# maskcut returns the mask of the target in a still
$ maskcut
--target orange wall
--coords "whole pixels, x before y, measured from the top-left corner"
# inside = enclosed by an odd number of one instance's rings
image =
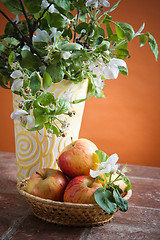
[[[116,80],[106,81],[105,95],[106,99],[91,99],[87,101],[86,105],[80,133],[80,137],[87,138],[91,140],[102,150],[109,154],[118,153],[121,163],[135,164],[153,166],[160,166],[160,155],[159,151],[160,141],[160,110],[159,112],[160,96],[159,92],[160,86],[160,75],[159,60],[157,63],[148,46],[139,49],[138,40],[134,40],[130,45],[131,58],[127,62],[129,73],[128,77],[121,76]],[[149,31],[156,39],[160,47],[159,32],[159,28],[160,20],[159,16],[160,0],[136,0],[132,1],[128,0],[121,0],[119,8],[112,14],[114,20],[130,23],[137,31],[145,20],[146,25],[145,32]],[[1,135],[0,142],[0,151],[14,151],[14,136],[13,121],[9,118],[12,111],[12,93],[6,90],[0,88],[0,109],[1,113],[0,124],[0,131]],[[1,32],[2,34],[5,21],[1,16],[0,20],[1,24]],[[117,2],[109,0],[111,4]],[[2,3],[0,3],[0,8],[2,8]]]

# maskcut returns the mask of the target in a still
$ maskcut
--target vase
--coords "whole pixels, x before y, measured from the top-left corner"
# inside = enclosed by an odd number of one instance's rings
[[[58,137],[53,133],[51,137],[47,135],[46,128],[39,131],[34,131],[32,132],[27,130],[21,125],[19,121],[14,120],[15,138],[15,145],[17,169],[17,181],[21,181],[20,180],[30,176],[34,172],[41,168],[57,168],[56,160],[61,152],[65,146],[71,143],[71,136],[75,140],[77,140],[79,135],[80,128],[82,119],[85,102],[70,105],[70,110],[75,110],[75,114],[72,118],[67,115],[58,116],[60,119],[65,120],[69,123],[69,127],[67,128],[65,137]],[[62,97],[67,98],[71,101],[78,99],[82,99],[86,97],[88,84],[87,78],[80,83],[75,84],[68,80],[63,80],[58,83],[53,83],[48,90],[49,92],[53,92],[55,97],[58,98]],[[17,95],[13,94],[13,106],[14,110],[18,108],[18,103],[21,97]]]

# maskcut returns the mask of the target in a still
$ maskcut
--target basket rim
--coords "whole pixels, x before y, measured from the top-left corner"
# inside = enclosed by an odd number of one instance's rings
[[[24,183],[26,183],[29,179],[30,178],[25,178],[17,183],[17,189],[21,196],[22,195],[24,197],[32,199],[32,200],[40,202],[48,205],[52,205],[64,207],[81,208],[85,209],[86,208],[99,208],[101,207],[97,204],[86,204],[74,203],[66,202],[54,201],[49,199],[45,199],[37,196],[31,195],[33,194],[27,193],[24,189]],[[132,190],[130,189],[127,193],[124,198],[125,200],[129,200],[129,199],[132,195]]]

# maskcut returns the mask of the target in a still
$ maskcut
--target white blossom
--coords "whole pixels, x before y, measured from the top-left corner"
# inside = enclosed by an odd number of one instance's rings
[[[97,61],[90,63],[89,68],[94,74],[96,74],[97,77],[104,76],[104,78],[109,79],[115,79],[117,78],[119,73],[119,69],[118,66],[122,66],[126,68],[127,68],[127,66],[124,60],[120,59],[112,58],[109,63],[105,64],[102,59],[102,58],[98,59]]]
[[[54,38],[54,40],[55,42],[57,38],[61,33],[61,32],[56,30],[58,29],[53,27],[51,28],[50,29],[51,33],[50,38]]]
[[[97,61],[93,62],[90,63],[89,68],[92,72],[93,70],[94,75],[95,73],[97,77],[99,77],[103,75],[103,70],[105,66],[104,62],[103,62],[102,58],[98,59]]]
[[[22,49],[23,50],[21,51],[26,50],[30,51],[30,47],[28,45],[24,45]]]
[[[98,170],[96,171],[90,170],[90,173],[91,177],[95,178],[101,174],[108,173],[112,172],[113,173],[117,171],[118,169],[118,165],[116,165],[117,162],[119,158],[117,154],[112,154],[105,162],[101,162],[98,166]]]
[[[19,23],[19,16],[17,14],[15,18],[13,21],[14,22],[17,24]]]
[[[35,120],[34,116],[30,115],[28,115],[27,118],[27,122],[30,129],[35,127]]]
[[[43,0],[41,4],[41,9],[45,10],[43,9],[45,9],[50,5],[47,0]],[[53,13],[53,12],[60,13],[58,11],[54,6],[54,4],[53,4],[49,7],[48,12]]]
[[[99,2],[99,0],[87,0],[86,3],[87,8],[88,7],[93,5],[95,8],[98,8]]]
[[[56,38],[62,33],[59,31],[57,31],[57,29],[53,27],[51,28],[50,29],[51,33],[49,36],[49,33],[45,30],[41,30],[38,28],[35,32],[36,35],[33,35],[33,39],[32,37],[33,42],[46,42],[51,41],[51,40],[53,37],[55,42]]]
[[[117,78],[119,73],[119,69],[118,66],[122,66],[126,68],[127,68],[127,66],[124,60],[120,59],[112,58],[108,64],[104,67],[103,72],[103,76],[107,79],[115,79]]]
[[[11,87],[12,92],[17,91],[19,91],[23,86],[23,79],[19,79],[21,78],[14,80],[14,81]]]
[[[64,52],[62,55],[63,59],[65,59],[65,60],[70,58],[71,54],[71,53],[67,51],[68,52]]]
[[[10,119],[16,119],[20,120],[20,118],[26,115],[28,115],[28,114],[25,110],[21,110],[17,109],[13,112],[12,112],[10,117],[12,118]]]
[[[88,0],[86,1],[86,5],[87,7],[91,6],[95,6],[93,7],[98,8],[98,6],[110,7],[108,6],[110,6],[110,3],[106,0],[99,0],[101,1],[97,0]]]
[[[32,37],[33,42],[46,42],[50,41],[50,37],[48,32],[45,30],[40,30],[39,28],[35,31],[36,35],[33,35],[33,39]]]
[[[67,24],[70,24],[70,20],[65,16],[62,14],[60,15],[63,17]]]
[[[100,3],[101,6],[108,7],[110,6],[110,3],[106,0],[101,0]]]
[[[14,79],[22,77],[23,74],[22,73],[20,70],[16,70],[14,71],[13,71],[11,75],[10,74],[11,78],[13,78]]]

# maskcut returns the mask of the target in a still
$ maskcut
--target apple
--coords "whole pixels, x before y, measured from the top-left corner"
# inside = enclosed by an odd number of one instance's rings
[[[32,174],[28,181],[26,188],[26,191],[31,194],[42,198],[49,199],[56,201],[62,201],[63,199],[63,195],[65,188],[66,187],[68,183],[67,179],[63,173],[60,170],[48,168],[43,168]]]
[[[91,204],[96,203],[94,197],[94,193],[98,188],[102,187],[102,185],[96,182],[95,179],[88,176],[78,176],[74,178],[68,183],[68,184],[65,190],[63,198],[64,202],[76,203],[85,204]]]
[[[84,175],[85,176],[89,175],[90,169],[95,170],[97,170],[97,166],[96,162],[98,162],[98,158],[95,152],[98,148],[97,147],[94,143],[89,140],[85,139],[82,138],[75,141],[70,144],[64,148],[60,155],[58,159],[58,165],[61,170],[69,177],[74,178],[72,177],[80,176]]]

